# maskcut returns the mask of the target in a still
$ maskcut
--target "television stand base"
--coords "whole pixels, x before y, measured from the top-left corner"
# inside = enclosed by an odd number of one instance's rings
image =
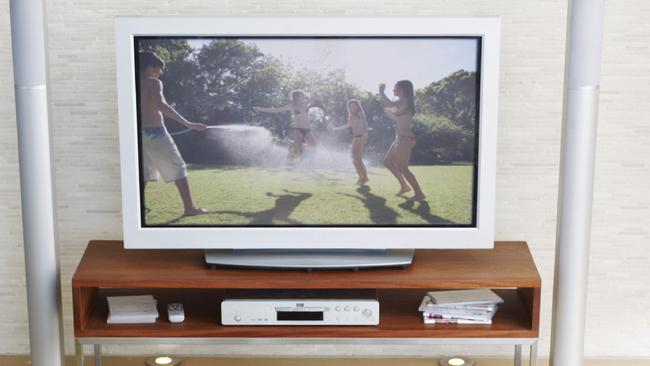
[[[410,265],[413,258],[414,250],[410,249],[367,249],[316,249],[312,250],[306,249],[211,249],[205,251],[205,260],[207,265],[213,268],[222,267],[256,268],[275,269],[299,269],[309,271],[316,269],[343,269],[358,270],[364,268],[391,267],[406,267]]]

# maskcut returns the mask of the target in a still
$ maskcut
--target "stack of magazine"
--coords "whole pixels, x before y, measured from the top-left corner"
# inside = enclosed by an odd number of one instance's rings
[[[426,293],[419,308],[423,315],[423,321],[427,324],[449,323],[458,324],[492,324],[492,318],[497,311],[499,305],[504,301],[490,289],[475,289],[470,290],[433,291]]]
[[[112,324],[126,324],[149,323],[155,323],[159,315],[157,308],[157,301],[152,295],[142,295],[140,296],[119,296],[107,297],[109,311],[107,323]]]

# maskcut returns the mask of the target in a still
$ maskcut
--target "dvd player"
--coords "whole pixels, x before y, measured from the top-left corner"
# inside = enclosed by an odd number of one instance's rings
[[[221,304],[221,321],[223,325],[379,325],[379,305],[375,290],[228,290]]]

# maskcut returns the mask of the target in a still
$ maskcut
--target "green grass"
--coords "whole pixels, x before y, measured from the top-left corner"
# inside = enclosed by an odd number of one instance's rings
[[[150,225],[168,224],[179,225],[275,225],[382,224],[386,225],[397,224],[423,225],[452,223],[461,224],[471,224],[472,190],[472,165],[448,165],[444,166],[411,166],[427,197],[424,203],[410,202],[404,198],[394,196],[400,186],[387,169],[377,167],[368,169],[370,181],[367,187],[361,188],[353,184],[357,178],[355,173],[327,170],[306,171],[289,168],[228,167],[189,170],[189,180],[194,202],[210,212],[205,215],[190,217],[181,217],[183,210],[181,200],[175,185],[158,182],[148,184],[145,193],[146,206],[150,209],[146,216],[146,223]]]

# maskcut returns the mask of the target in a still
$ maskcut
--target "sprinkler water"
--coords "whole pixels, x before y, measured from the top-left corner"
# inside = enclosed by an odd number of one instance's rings
[[[317,142],[316,146],[305,145],[302,155],[297,157],[289,157],[289,147],[292,143],[290,139],[279,140],[273,136],[269,130],[263,127],[240,124],[230,124],[226,125],[210,126],[203,132],[208,140],[219,147],[227,156],[224,160],[237,165],[246,165],[267,168],[277,168],[290,166],[295,169],[311,170],[316,169],[324,169],[344,171],[354,171],[351,161],[349,150],[347,146],[326,146]],[[189,131],[189,129],[169,134],[175,136]]]

